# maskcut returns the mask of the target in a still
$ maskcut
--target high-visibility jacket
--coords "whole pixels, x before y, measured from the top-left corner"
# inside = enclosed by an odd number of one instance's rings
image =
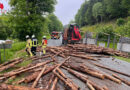
[[[38,43],[38,40],[34,38],[33,40],[32,38],[32,47],[37,47]]]
[[[45,39],[42,40],[42,45],[47,45],[47,40]]]
[[[26,48],[31,48],[32,46],[32,40],[30,39],[27,40]]]

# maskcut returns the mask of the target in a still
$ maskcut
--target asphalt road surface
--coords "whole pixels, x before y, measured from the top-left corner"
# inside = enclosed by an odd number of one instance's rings
[[[60,39],[49,39],[48,42],[48,46],[58,46],[62,45],[62,36],[60,36]]]
[[[99,58],[102,60],[100,60],[96,63],[100,63],[100,64],[110,68],[112,68],[119,71],[129,74],[130,74],[130,63],[117,59],[113,59],[113,57],[109,57],[111,58]],[[127,85],[123,83],[122,84],[118,84],[112,81],[107,79],[105,80],[101,80],[96,78],[90,77],[88,78],[93,81],[98,83],[98,84],[102,86],[105,85],[110,89],[108,90],[130,90],[130,86]],[[63,71],[67,77],[71,78],[76,84],[80,86],[81,90],[89,90],[84,83],[77,79],[72,75],[63,70]],[[61,35],[60,39],[52,39],[48,40],[48,46],[58,46],[62,45],[62,37]],[[110,74],[114,72],[111,72],[111,71],[101,68],[97,67],[90,65],[92,67],[100,70],[101,69],[101,70]],[[130,78],[119,74],[116,75],[118,75],[122,78],[126,79],[126,80],[130,81]],[[83,61],[85,60],[83,60],[79,58],[75,58],[75,60],[78,60]],[[84,63],[85,64],[89,65],[86,61],[86,59]],[[58,60],[61,61],[63,60],[59,57]],[[61,90],[63,90],[62,88]]]

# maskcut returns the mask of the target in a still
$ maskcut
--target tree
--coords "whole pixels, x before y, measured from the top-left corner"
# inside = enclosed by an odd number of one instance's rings
[[[98,3],[95,3],[92,10],[93,14],[93,15],[97,21],[98,22],[102,21],[103,15],[104,17],[103,12],[103,7],[101,2],[96,2]]]
[[[12,30],[15,30],[13,34],[13,36],[14,36],[20,39],[21,40],[25,40],[25,36],[27,35],[31,35],[30,36],[33,34],[34,34],[38,37],[42,37],[39,35],[41,35],[40,33],[41,31],[45,31],[43,27],[44,25],[45,19],[42,15],[45,13],[50,13],[54,11],[54,6],[56,2],[56,0],[10,0],[10,5],[12,6],[12,10],[10,14],[11,15],[10,19],[11,25]]]
[[[53,31],[61,31],[63,29],[63,25],[62,24],[54,14],[50,14],[48,17],[49,21],[48,19],[48,28],[50,33]]]

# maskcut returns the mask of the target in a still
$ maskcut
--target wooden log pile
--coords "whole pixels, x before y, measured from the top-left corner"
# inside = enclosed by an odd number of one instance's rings
[[[122,52],[113,50],[111,49],[100,47],[98,47],[94,45],[87,45],[79,44],[75,45],[71,45],[59,47],[48,47],[47,49],[48,53],[47,55],[38,57],[39,56],[35,56],[25,59],[35,61],[43,59],[44,61],[33,64],[29,64],[29,65],[24,67],[20,67],[16,69],[6,73],[2,74],[0,74],[0,80],[2,83],[6,83],[6,81],[10,79],[14,79],[23,74],[28,74],[21,79],[13,83],[11,83],[15,85],[0,84],[0,90],[46,90],[57,90],[58,86],[58,83],[64,83],[64,87],[68,89],[69,90],[79,90],[80,88],[80,86],[74,82],[71,78],[67,77],[66,73],[63,72],[63,69],[67,71],[70,74],[74,75],[76,78],[76,79],[80,80],[85,83],[86,86],[91,90],[111,90],[105,85],[99,85],[97,81],[91,80],[90,76],[94,78],[96,78],[100,80],[105,81],[105,79],[107,79],[120,85],[122,82],[129,86],[130,86],[130,82],[122,78],[116,74],[115,73],[121,74],[125,76],[129,77],[130,75],[110,68],[99,64],[93,63],[94,62],[98,62],[98,59],[94,58],[98,56],[93,56],[89,54],[86,54],[86,52],[89,53],[107,54],[111,55],[115,55],[119,56],[128,57],[127,54]],[[25,61],[23,58],[18,58],[0,65],[0,72],[1,72],[10,68],[12,68],[16,66],[16,65]],[[96,67],[98,68],[98,67],[106,69],[113,72],[114,73],[107,73],[103,71],[100,69],[98,70],[87,65],[80,63],[80,64],[75,62],[71,57],[80,58],[85,60],[89,60],[88,63],[92,64]],[[42,78],[45,79],[47,84],[43,89],[40,89],[38,85],[39,83]],[[57,60],[56,56],[59,56],[63,58],[61,59],[65,59],[62,62]],[[50,73],[49,80],[46,80],[46,76],[48,76]],[[22,83],[26,84],[26,86],[21,86]],[[37,51],[39,51],[41,50],[39,47]],[[49,58],[48,60],[44,60],[45,58]],[[90,61],[92,60],[93,62]]]

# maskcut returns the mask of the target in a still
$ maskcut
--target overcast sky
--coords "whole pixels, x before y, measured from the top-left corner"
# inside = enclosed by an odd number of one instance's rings
[[[84,1],[85,0],[57,0],[58,2],[56,6],[55,7],[55,12],[54,12],[57,17],[58,17],[61,22],[62,20],[63,25],[69,24],[68,23],[72,20],[73,20],[77,12],[81,5]],[[4,8],[3,12],[4,10],[8,11],[10,8],[8,4],[8,1],[10,0],[0,0],[0,3],[3,3],[4,4]]]
[[[55,7],[55,14],[59,19],[60,20],[61,20],[64,25],[68,24],[71,20],[73,20],[77,12],[81,5],[84,1],[85,0],[57,0],[58,2],[58,3]]]

